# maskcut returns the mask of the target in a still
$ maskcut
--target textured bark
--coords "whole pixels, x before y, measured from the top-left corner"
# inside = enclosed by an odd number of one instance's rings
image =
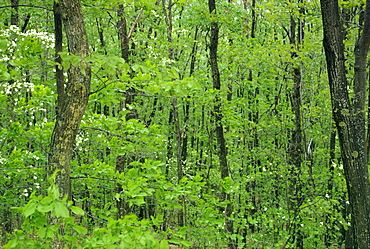
[[[89,65],[84,62],[84,58],[89,56],[89,50],[86,32],[79,0],[61,0],[60,3],[68,44],[68,49],[70,53],[81,57],[81,63],[77,66],[71,65],[68,71],[68,82],[65,91],[64,101],[59,104],[59,111],[52,135],[50,147],[50,152],[48,160],[49,164],[49,174],[51,174],[56,170],[60,170],[56,178],[56,184],[60,190],[62,197],[66,195],[71,199],[70,162],[72,157],[73,147],[80,123],[85,111],[90,91],[90,83],[91,73]]]
[[[325,50],[331,95],[333,116],[337,127],[341,152],[350,204],[350,211],[352,215],[351,224],[353,231],[353,242],[349,243],[346,240],[346,248],[370,248],[369,199],[368,172],[366,147],[365,138],[365,114],[366,68],[366,61],[370,39],[370,19],[369,15],[370,1],[367,1],[364,19],[364,28],[355,46],[354,85],[354,91],[355,95],[352,104],[350,101],[347,88],[347,84],[343,38],[343,29],[340,21],[339,8],[337,0],[321,0],[322,13],[324,33],[324,38],[323,42]]]

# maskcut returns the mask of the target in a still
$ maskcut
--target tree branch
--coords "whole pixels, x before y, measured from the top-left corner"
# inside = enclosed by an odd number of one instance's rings
[[[131,27],[131,28],[127,37],[127,39],[130,39],[134,31],[135,27],[137,24],[143,11],[143,8],[141,8],[134,22]]]

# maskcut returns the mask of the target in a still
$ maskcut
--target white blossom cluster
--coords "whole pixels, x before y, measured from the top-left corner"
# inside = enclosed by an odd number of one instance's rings
[[[44,47],[52,49],[54,48],[54,39],[55,41],[54,35],[53,33],[41,32],[37,32],[36,30],[32,29],[30,30],[28,30],[25,34],[21,34],[19,35],[27,36],[39,39],[41,42]]]
[[[339,164],[339,166],[334,162],[332,162],[333,169],[334,168],[339,168],[339,170],[343,170],[343,164]],[[338,173],[338,176],[341,176],[341,173]]]
[[[54,48],[54,35],[46,32],[40,32],[34,29],[29,30],[23,33],[19,27],[13,25],[5,29],[0,30],[0,70],[7,70],[11,64],[11,71],[18,71],[19,75],[16,76],[10,84],[1,84],[0,89],[0,96],[3,95],[12,96],[12,104],[19,108],[16,110],[22,112],[27,111],[28,115],[34,115],[35,112],[40,111],[45,112],[46,110],[42,102],[37,104],[25,106],[18,106],[19,101],[24,102],[24,92],[34,93],[33,92],[42,90],[43,85],[36,86],[35,83],[30,80],[34,73],[28,69],[24,71],[14,65],[22,65],[23,60],[28,61],[28,48],[31,54],[34,48],[37,53],[44,53],[45,56],[48,50]],[[29,62],[29,66],[39,70],[38,66]]]
[[[26,90],[26,89],[32,92],[34,91],[34,89],[35,85],[33,83],[25,81],[16,81],[12,84],[3,85],[1,91],[0,89],[0,94],[13,94],[21,91],[22,90]]]
[[[17,42],[19,38],[23,42],[25,37],[32,37],[40,40],[44,46],[45,45],[48,48],[54,48],[54,34],[46,32],[41,32],[37,31],[34,29],[28,30],[27,32],[23,33],[21,32],[20,28],[14,25],[11,25],[8,29],[0,30],[0,36],[8,38],[14,37],[12,42],[12,45],[17,45],[13,43],[13,42]]]
[[[90,141],[89,140],[89,138],[87,137],[83,137],[79,135],[77,135],[75,142],[76,143],[76,147],[77,147],[83,143],[84,142]],[[82,148],[78,148],[81,150],[82,150]]]
[[[43,47],[47,49],[51,49],[54,48],[54,34],[49,33],[45,32],[39,32],[34,29],[29,30],[25,33],[21,32],[20,28],[12,24],[8,29],[0,30],[0,40],[4,40],[4,39],[8,40],[7,49],[8,50],[4,51],[0,48],[0,62],[7,62],[13,59],[14,54],[19,48],[19,44],[29,37],[39,40]],[[26,46],[22,49],[26,49],[30,48]],[[21,55],[17,56],[20,60]]]
[[[29,152],[31,151],[26,150],[25,153],[28,157],[29,157],[36,160],[40,160],[40,157],[38,155],[34,155],[36,154]],[[30,167],[32,167],[31,165]]]

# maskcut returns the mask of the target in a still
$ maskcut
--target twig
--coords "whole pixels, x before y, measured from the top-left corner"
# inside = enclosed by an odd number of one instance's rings
[[[127,39],[130,39],[134,31],[135,27],[137,24],[143,11],[143,8],[141,8],[138,14],[138,15],[135,20],[131,27],[131,28],[127,37]]]
[[[111,179],[102,178],[98,177],[86,176],[80,176],[78,177],[70,177],[70,179],[84,179],[88,178],[100,180],[113,181],[115,182],[117,180]]]
[[[26,7],[37,8],[44,9],[48,11],[52,11],[54,10],[45,7],[32,5],[31,3],[31,5],[25,4],[20,4],[16,5],[12,5],[0,6],[0,10],[2,8],[6,8],[21,7]]]

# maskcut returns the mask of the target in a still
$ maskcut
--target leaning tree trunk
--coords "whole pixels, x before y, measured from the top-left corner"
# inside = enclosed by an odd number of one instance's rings
[[[322,15],[324,32],[324,38],[323,42],[325,50],[331,95],[333,116],[337,127],[346,181],[351,213],[351,229],[353,229],[353,239],[354,243],[346,243],[346,248],[370,248],[370,226],[369,222],[370,208],[369,203],[368,162],[366,150],[365,110],[366,74],[366,64],[367,56],[370,40],[370,0],[366,1],[363,30],[356,43],[355,49],[354,80],[354,95],[352,103],[348,94],[343,39],[343,28],[340,19],[338,0],[321,0]]]
[[[60,0],[59,2],[61,7],[67,40],[68,40],[68,49],[71,54],[81,57],[81,61],[78,66],[71,65],[68,71],[68,81],[64,93],[64,97],[57,99],[63,102],[58,104],[59,110],[52,135],[50,148],[50,152],[48,160],[49,164],[49,174],[51,174],[56,170],[60,170],[56,178],[56,184],[60,191],[62,196],[66,195],[71,199],[70,163],[72,156],[73,146],[81,120],[85,112],[90,91],[90,81],[91,75],[90,66],[84,60],[89,54],[89,50],[86,31],[82,14],[79,0]]]

